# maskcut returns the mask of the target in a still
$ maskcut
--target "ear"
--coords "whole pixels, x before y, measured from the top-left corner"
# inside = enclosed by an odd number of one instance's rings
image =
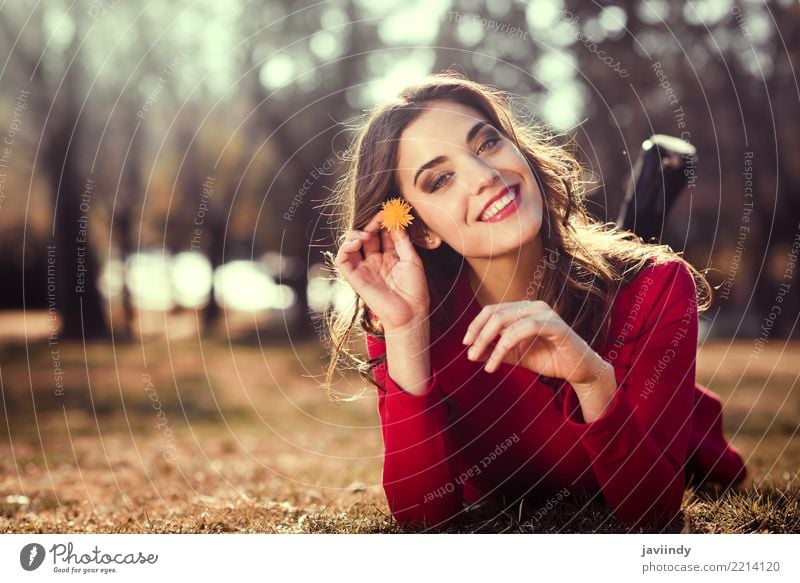
[[[424,225],[417,225],[417,228],[411,228],[409,234],[412,243],[420,247],[430,250],[438,248],[441,244],[441,238],[431,231]]]

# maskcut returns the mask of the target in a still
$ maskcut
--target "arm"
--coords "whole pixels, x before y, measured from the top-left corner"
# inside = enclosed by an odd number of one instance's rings
[[[452,456],[446,434],[447,422],[445,405],[436,370],[431,369],[428,349],[429,343],[429,331],[426,324],[412,332],[399,334],[386,333],[386,342],[367,334],[367,348],[370,358],[386,353],[388,361],[375,368],[375,379],[387,392],[378,390],[378,409],[381,420],[385,452],[382,482],[391,511],[396,520],[402,524],[420,523],[430,526],[442,526],[450,524],[462,507],[463,494],[462,485],[456,482]],[[415,388],[419,394],[408,393],[403,387]]]
[[[380,229],[383,219],[381,210],[375,214],[363,230],[349,230],[337,254],[336,265],[355,293],[363,300],[384,330],[385,342],[367,334],[367,351],[372,359],[385,353],[387,361],[374,369],[375,381],[387,391],[379,390],[378,403],[385,449],[383,484],[392,513],[401,523],[420,522],[439,527],[454,518],[461,509],[462,489],[453,479],[451,448],[447,445],[445,401],[429,359],[430,332],[428,319],[430,299],[424,265],[405,230]]]
[[[581,400],[573,387],[568,387],[564,404],[565,421],[582,430],[581,442],[591,457],[593,470],[606,500],[621,520],[632,525],[665,524],[679,511],[684,493],[684,465],[688,445],[695,379],[697,332],[696,288],[690,272],[682,263],[677,262],[645,270],[637,279],[642,287],[647,286],[646,297],[639,310],[626,315],[629,322],[635,312],[634,333],[638,337],[627,376],[622,362],[614,371],[617,388],[610,403],[600,417],[585,424]]]

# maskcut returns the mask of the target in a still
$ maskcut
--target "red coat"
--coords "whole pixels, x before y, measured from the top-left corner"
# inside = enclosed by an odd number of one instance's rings
[[[484,363],[468,361],[462,340],[467,327],[481,309],[469,285],[466,267],[456,282],[450,299],[459,315],[446,332],[431,331],[431,380],[424,396],[406,393],[387,375],[385,362],[375,369],[375,380],[388,390],[377,392],[385,452],[382,482],[392,514],[402,524],[448,525],[467,503],[503,496],[509,503],[524,495],[545,501],[566,490],[600,493],[619,519],[630,525],[664,525],[679,511],[688,474],[729,485],[741,481],[747,473],[740,453],[723,438],[719,397],[694,381],[697,346],[696,286],[690,271],[678,260],[645,267],[630,284],[618,290],[613,307],[610,339],[599,355],[614,365],[618,388],[613,403],[603,416],[590,423],[584,423],[577,395],[568,383],[560,382],[555,390],[536,374],[522,367],[503,364],[492,374],[483,371]],[[385,343],[371,334],[366,337],[370,358],[385,353]]]

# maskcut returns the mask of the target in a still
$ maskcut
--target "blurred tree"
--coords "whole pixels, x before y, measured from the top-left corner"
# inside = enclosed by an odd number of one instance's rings
[[[214,182],[197,247],[214,267],[232,259],[260,257],[266,250],[303,258],[306,266],[320,261],[320,251],[331,244],[330,225],[349,217],[323,216],[320,210],[337,178],[341,153],[364,112],[418,75],[453,67],[474,79],[518,94],[513,109],[524,120],[545,122],[574,140],[595,181],[590,208],[601,220],[615,218],[641,141],[654,132],[681,135],[697,146],[701,158],[691,187],[677,204],[665,229],[665,240],[698,265],[712,265],[714,284],[730,274],[744,207],[743,161],[752,151],[755,208],[733,294],[721,307],[735,316],[749,306],[757,323],[774,300],[800,220],[800,141],[791,123],[799,101],[793,65],[798,60],[799,4],[780,0],[764,4],[703,0],[680,4],[660,0],[587,3],[570,0],[531,2],[455,0],[446,5],[338,0],[322,3],[261,0],[220,5],[211,2],[108,4],[86,1],[3,7],[0,42],[8,57],[0,86],[0,103],[11,112],[21,89],[31,92],[24,130],[15,147],[13,171],[6,184],[30,195],[26,206],[3,206],[3,237],[26,237],[25,255],[5,250],[1,269],[25,270],[26,299],[43,305],[46,278],[33,273],[46,267],[45,241],[54,236],[58,253],[58,309],[63,311],[66,335],[104,336],[107,328],[93,281],[98,269],[95,252],[109,245],[106,259],[125,259],[143,248],[160,246],[172,254],[194,247],[196,221],[208,178]],[[299,335],[311,333],[305,272],[276,274],[296,292]],[[123,329],[130,335],[134,306],[123,287]],[[220,311],[212,301],[204,310],[205,327],[212,327]],[[74,292],[79,262],[86,275],[82,293]],[[784,313],[800,309],[800,295],[792,294]],[[78,256],[83,229],[91,241]],[[790,333],[791,318],[782,318],[777,325]],[[88,229],[84,229],[82,203],[88,203]],[[43,206],[41,192],[51,192],[50,204]]]
[[[62,16],[67,23],[53,24],[58,8],[37,4],[26,22],[11,20],[5,12],[0,24],[7,39],[20,38],[24,29],[25,42],[17,42],[9,53],[10,66],[7,74],[18,79],[21,86],[28,86],[31,96],[30,116],[39,124],[41,149],[40,170],[47,178],[52,197],[56,279],[55,304],[62,317],[61,337],[95,339],[108,337],[108,329],[97,284],[98,269],[93,236],[89,226],[95,183],[83,152],[86,120],[81,99],[84,84],[81,48],[83,41],[81,33],[87,13],[77,11]]]
[[[333,187],[340,158],[332,146],[335,135],[339,133],[341,120],[352,117],[353,104],[347,99],[363,81],[366,70],[365,62],[370,50],[377,46],[373,24],[361,20],[357,3],[336,1],[299,7],[295,2],[267,0],[248,3],[241,21],[244,53],[242,81],[260,128],[280,163],[280,170],[267,188],[263,208],[273,208],[275,216],[284,216],[282,229],[270,229],[272,246],[288,257],[303,257],[306,265],[321,261],[321,250],[333,242],[323,227],[318,209]],[[307,296],[308,272],[304,269],[283,281],[295,292],[300,320],[292,334],[300,337],[314,334]],[[278,79],[278,75],[288,75],[284,82]],[[276,17],[291,13],[291,18]]]

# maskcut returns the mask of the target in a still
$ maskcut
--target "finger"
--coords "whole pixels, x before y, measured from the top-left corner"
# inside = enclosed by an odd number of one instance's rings
[[[358,239],[363,239],[368,235],[364,231],[358,230],[351,230],[345,234],[343,239],[343,243],[349,242]]]
[[[522,341],[531,339],[542,335],[553,323],[549,320],[544,320],[533,317],[528,317],[514,322],[511,326],[507,327],[491,353],[484,368],[488,372],[494,372],[502,361],[503,362],[508,352],[518,345]],[[510,364],[518,364],[515,361]]]
[[[473,343],[478,331],[484,326],[486,321],[491,317],[494,312],[493,307],[498,305],[496,304],[492,306],[485,306],[484,308],[469,325],[462,341],[463,344],[467,345]],[[517,307],[513,309],[518,319],[529,316],[538,314],[550,307],[545,302],[539,301],[531,301],[527,299],[516,303]],[[511,304],[507,308],[511,310]]]
[[[504,328],[520,318],[513,310],[501,305],[496,305],[488,311],[491,312],[488,318],[475,335],[475,340],[470,348],[468,352],[468,358],[473,359],[482,353],[488,346],[491,341],[495,340]]]
[[[354,262],[354,259],[360,259],[360,253],[357,252],[360,244],[359,240],[355,239],[353,240],[347,241],[341,245],[337,254],[335,264],[340,265],[346,263],[350,263],[354,268],[358,262]]]
[[[418,257],[417,253],[414,249],[408,234],[406,231],[401,229],[402,230],[393,230],[389,232],[389,236],[394,244],[397,254],[400,260],[411,261]]]
[[[477,333],[485,324],[494,312],[496,305],[489,306],[484,306],[477,316],[473,320],[468,327],[462,343],[465,344],[471,344]]]
[[[339,267],[344,267],[349,272],[357,268],[358,265],[361,260],[361,255],[359,251],[362,242],[360,237],[356,237],[345,241],[340,247],[335,260],[335,264]]]
[[[351,243],[358,242],[363,244],[366,239],[368,238],[368,234],[361,231],[350,231],[347,235],[343,244],[347,244]]]
[[[496,342],[491,342],[485,349],[472,360],[476,362],[488,362],[489,359],[496,345]]]
[[[380,238],[378,234],[383,220],[381,212],[377,212],[360,232],[366,235],[363,249],[365,257],[367,257],[380,252]]]
[[[382,229],[378,232],[380,233],[380,238],[384,253],[391,252],[396,252],[395,244],[392,238],[387,230]]]
[[[363,240],[364,240],[363,248],[365,257],[369,257],[375,254],[380,254],[380,237],[377,231],[375,232],[365,231]]]
[[[363,230],[370,233],[377,233],[380,229],[381,224],[383,219],[380,211],[373,216]]]
[[[340,274],[344,277],[346,281],[352,285],[351,281],[351,277],[354,271],[354,268],[351,262],[346,260],[341,260],[341,261],[337,258],[336,262],[336,266]]]

